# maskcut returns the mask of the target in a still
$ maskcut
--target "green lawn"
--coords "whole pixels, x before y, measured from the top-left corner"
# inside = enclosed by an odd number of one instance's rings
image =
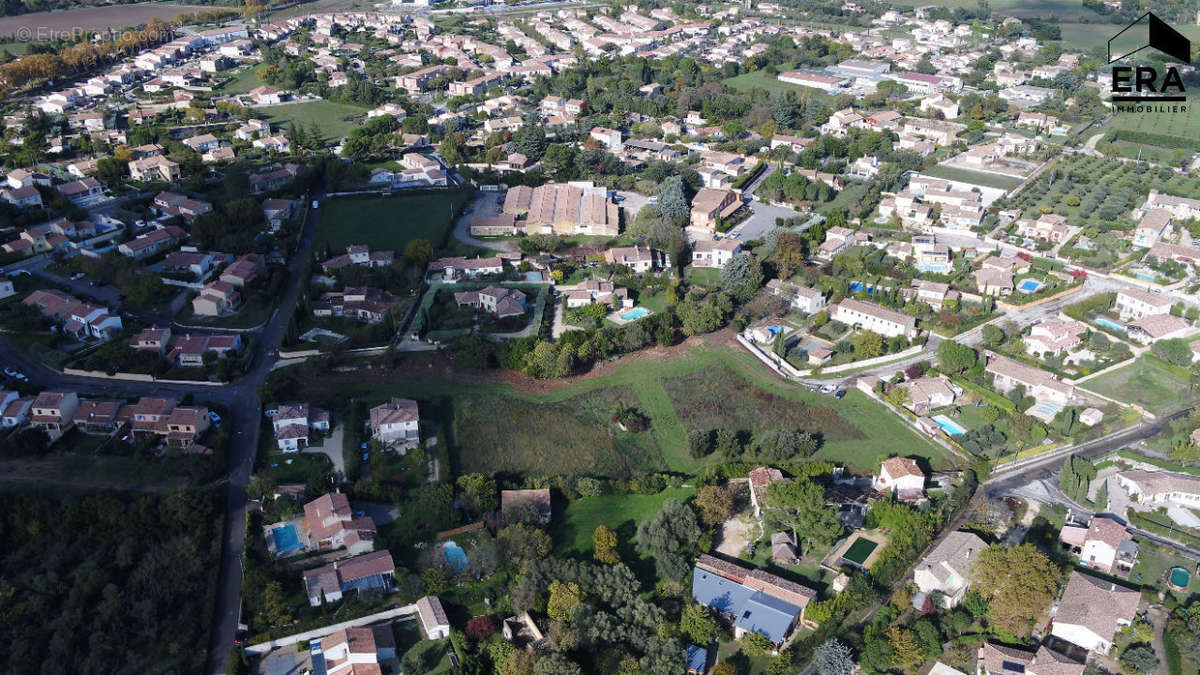
[[[748,91],[755,89],[764,89],[773,94],[788,92],[795,92],[808,99],[827,103],[833,98],[819,89],[779,81],[776,75],[769,74],[766,70],[757,70],[723,80],[723,84],[738,90]],[[784,72],[790,68],[779,67],[779,72]]]
[[[685,279],[690,283],[702,286],[712,285],[720,283],[721,270],[717,268],[709,268],[688,266],[685,270]]]
[[[1022,182],[1020,178],[1002,176],[994,174],[974,171],[938,164],[923,172],[923,174],[948,180],[959,181],[987,187],[1011,190],[1018,186]]]
[[[1081,387],[1122,402],[1139,405],[1156,415],[1180,408],[1196,400],[1195,393],[1189,392],[1186,380],[1173,373],[1157,359],[1142,357],[1129,365],[1083,383]]]
[[[1171,550],[1148,541],[1141,540],[1138,561],[1131,572],[1130,579],[1176,595],[1181,600],[1193,594],[1200,593],[1200,578],[1195,573],[1195,563]],[[1192,574],[1187,593],[1181,593],[1171,590],[1163,580],[1166,572],[1173,567],[1182,567]]]
[[[374,250],[394,250],[399,256],[408,242],[417,239],[428,239],[436,249],[442,246],[451,225],[451,211],[461,205],[465,198],[461,192],[427,192],[418,194],[364,198],[333,198],[321,204],[320,217],[314,248],[319,257],[324,256],[326,246],[332,255],[341,254],[349,244],[365,244]]]
[[[258,74],[267,64],[264,63],[248,68],[232,78],[223,87],[218,88],[221,93],[230,95],[245,94],[256,88],[265,84],[258,78]]]
[[[605,525],[618,532],[618,541],[627,543],[633,540],[638,524],[657,513],[666,499],[674,498],[684,502],[695,494],[694,488],[678,488],[666,490],[656,495],[611,495],[595,497],[585,497],[569,501],[561,511],[555,513],[550,528],[556,550],[567,550],[587,554],[593,550],[592,534],[597,526]]]
[[[1105,126],[1098,128],[1097,132],[1113,129],[1122,129],[1174,136],[1190,140],[1200,137],[1200,111],[1190,100],[1190,95],[1186,112],[1155,114],[1132,114],[1116,112]],[[1169,157],[1169,153],[1176,148],[1157,146],[1146,146],[1148,151],[1157,154],[1161,153]],[[1139,144],[1127,143],[1120,147],[1123,155],[1127,155],[1132,151],[1134,157]],[[1144,150],[1142,158],[1148,158]]]
[[[397,395],[436,405],[451,432],[448,443],[456,472],[620,475],[647,470],[698,471],[703,464],[721,461],[717,456],[698,461],[688,455],[685,428],[728,426],[753,431],[775,428],[799,428],[821,434],[824,442],[816,457],[842,463],[859,472],[875,471],[880,460],[892,454],[924,456],[936,469],[952,466],[955,459],[944,449],[923,438],[862,393],[852,389],[839,401],[777,378],[748,353],[722,346],[695,348],[683,356],[664,361],[637,360],[625,363],[606,376],[578,380],[547,394],[535,395],[498,383],[461,384],[439,379],[431,371],[429,379],[397,378],[356,373],[295,382],[289,397],[335,408],[348,398],[361,397],[374,403]],[[622,432],[609,421],[613,410],[633,404],[650,420],[650,430],[641,434]],[[699,417],[691,404],[704,404],[706,417]],[[707,388],[689,393],[690,382]]]
[[[364,121],[367,108],[324,100],[306,102],[267,107],[255,108],[255,112],[274,124],[286,128],[289,123],[293,123],[299,127],[309,130],[315,125],[327,141],[342,138]]]
[[[315,474],[323,475],[332,472],[333,466],[327,455],[315,453],[292,453],[287,455],[279,454],[271,454],[267,460],[267,466],[274,474],[276,481],[280,483],[306,483]]]
[[[1106,17],[1085,7],[1078,2],[1071,0],[989,0],[988,6],[991,11],[1010,16],[1038,18],[1059,21],[1086,19],[1090,21],[1101,22],[1105,21]],[[961,7],[975,10],[979,7],[979,0],[945,0],[936,6],[952,10]],[[1104,41],[1116,31],[1109,31],[1107,25],[1100,24],[1093,27],[1095,37],[1103,36]],[[903,6],[923,6],[928,4],[922,0],[896,0],[895,4]]]

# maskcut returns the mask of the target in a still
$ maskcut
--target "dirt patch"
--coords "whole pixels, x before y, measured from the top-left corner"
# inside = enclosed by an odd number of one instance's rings
[[[759,524],[748,514],[738,514],[723,523],[718,532],[719,541],[716,547],[717,552],[733,558],[739,557],[745,550],[748,543],[757,539],[760,528]]]

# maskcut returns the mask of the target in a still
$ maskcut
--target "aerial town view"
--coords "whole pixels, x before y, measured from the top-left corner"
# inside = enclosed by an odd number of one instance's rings
[[[14,0],[0,4],[0,669],[16,675],[147,673],[178,675],[1197,675],[1200,670],[1200,120],[1188,89],[1199,89],[1200,0],[390,0],[200,0],[192,4]]]

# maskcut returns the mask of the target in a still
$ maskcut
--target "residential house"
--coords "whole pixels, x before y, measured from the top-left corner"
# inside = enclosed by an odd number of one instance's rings
[[[240,335],[236,334],[224,335],[197,335],[185,334],[175,336],[171,339],[168,347],[167,358],[175,364],[186,367],[202,367],[205,363],[204,356],[211,351],[218,359],[225,358],[231,353],[235,353],[241,350],[243,345]]]
[[[906,300],[921,302],[928,305],[936,311],[941,311],[948,301],[957,303],[960,295],[957,291],[951,290],[949,284],[938,282],[915,279],[909,288],[902,289],[902,293]]]
[[[60,437],[73,426],[75,413],[79,407],[78,395],[73,392],[42,392],[33,400],[29,414],[29,420],[32,425],[46,432],[52,440]]]
[[[904,406],[918,415],[927,415],[931,410],[952,404],[957,396],[956,387],[944,376],[933,377],[925,376],[896,385],[908,391],[907,401]]]
[[[1164,471],[1149,471],[1137,469],[1129,469],[1116,474],[1119,485],[1128,492],[1131,497],[1136,497],[1139,503],[1160,506],[1178,505],[1200,510],[1200,477]]]
[[[417,402],[409,399],[393,398],[391,401],[371,408],[369,414],[369,425],[374,439],[387,446],[403,450],[417,445],[419,441],[419,412]]]
[[[294,200],[270,198],[263,201],[261,206],[266,222],[272,231],[276,231],[294,215],[298,202]]]
[[[454,282],[464,278],[474,278],[481,275],[496,274],[502,274],[504,267],[504,259],[498,255],[493,257],[468,259],[463,257],[444,258],[433,261],[428,265],[427,272],[431,279],[449,282]]]
[[[310,548],[322,550],[336,549],[345,547],[348,555],[354,556],[372,551],[377,534],[376,525],[370,517],[355,515],[345,494],[338,492],[323,495],[305,504],[303,524]]]
[[[2,392],[3,406],[0,410],[0,427],[8,429],[21,426],[27,422],[36,397],[31,396],[25,397],[17,397],[16,392],[9,391]]]
[[[802,286],[778,279],[768,281],[766,287],[775,295],[789,298],[791,307],[807,314],[813,314],[820,311],[825,307],[826,299],[822,292],[816,289]]]
[[[460,308],[466,306],[484,310],[499,319],[503,319],[523,316],[526,310],[526,295],[520,290],[489,285],[476,291],[458,292],[454,293],[456,305]]]
[[[590,138],[598,143],[603,147],[611,151],[616,152],[623,149],[622,137],[620,131],[603,127],[593,127],[589,133]]]
[[[872,485],[879,492],[895,493],[902,498],[923,495],[926,478],[926,474],[913,459],[905,457],[892,457],[882,461],[879,473],[873,478]]]
[[[279,405],[272,419],[272,424],[279,448],[283,453],[297,452],[307,445],[310,431],[328,431],[330,427],[330,416],[328,411],[313,407],[305,403]]]
[[[734,638],[739,639],[751,632],[761,634],[774,644],[783,644],[796,626],[806,623],[804,614],[808,605],[816,599],[817,593],[812,589],[757,569],[748,569],[702,553],[695,563],[691,593],[693,601],[730,618],[734,629]]]
[[[428,639],[435,640],[449,638],[450,625],[446,614],[438,596],[425,596],[417,600],[417,613],[422,628]]]
[[[1041,645],[1035,653],[1008,646],[985,642],[980,645],[977,657],[977,675],[1083,675],[1087,664],[1074,662],[1063,655]]]
[[[1034,240],[1055,243],[1061,243],[1068,238],[1070,231],[1065,217],[1057,214],[1043,214],[1037,219],[1020,219],[1015,222],[1018,235]]]
[[[393,263],[395,256],[394,251],[388,250],[372,252],[367,245],[350,245],[346,247],[347,254],[336,256],[322,263],[323,270],[327,273],[331,273],[349,265],[365,266],[371,268],[386,267]]]
[[[194,151],[202,154],[219,146],[220,142],[217,137],[209,133],[203,133],[183,139],[182,143]]]
[[[103,196],[105,190],[104,185],[94,178],[90,177],[80,179],[57,186],[56,190],[75,205],[85,205],[91,202],[96,198]]]
[[[73,417],[73,421],[75,428],[85,433],[98,434],[106,434],[115,430],[118,425],[118,412],[122,405],[122,401],[93,399],[81,401]]]
[[[885,337],[903,336],[909,339],[915,338],[917,334],[915,318],[875,304],[851,298],[846,298],[833,307],[830,318],[836,321],[865,330],[873,331]]]
[[[620,307],[628,307],[633,305],[632,301],[629,297],[627,289],[615,286],[611,281],[590,279],[584,282],[581,286],[563,293],[567,308],[576,308],[595,303],[611,306],[618,303]]]
[[[763,509],[765,508],[768,488],[772,484],[788,481],[778,469],[763,466],[749,471],[748,479],[750,498],[755,518],[761,521]]]
[[[379,665],[391,661],[397,658],[395,638],[390,624],[360,627],[348,627],[337,631],[322,639],[320,643],[324,666],[323,670],[328,675],[372,675],[383,672]]]
[[[989,353],[987,356],[986,373],[993,375],[993,387],[1002,393],[1006,393],[1018,387],[1024,387],[1025,395],[1035,397],[1039,402],[1046,401],[1061,406],[1067,405],[1074,395],[1074,387],[1059,381],[1054,375],[1035,367],[1021,363],[1009,358]]]
[[[1141,601],[1141,592],[1072,570],[1056,610],[1052,610],[1052,635],[1086,650],[1106,654],[1111,650],[1114,636],[1122,625],[1131,625]]]
[[[1135,229],[1131,243],[1134,247],[1143,248],[1151,248],[1171,232],[1173,221],[1173,212],[1163,208],[1150,208],[1144,212]]]
[[[1139,548],[1123,524],[1113,518],[1106,516],[1095,516],[1087,527],[1064,525],[1060,531],[1059,538],[1061,542],[1071,547],[1072,551],[1079,556],[1081,564],[1106,574],[1129,574],[1137,560]]]
[[[725,267],[731,259],[742,251],[740,242],[735,239],[726,238],[720,239],[699,240],[693,243],[691,263],[693,267],[704,268],[715,268],[720,269]]]
[[[183,230],[175,226],[168,226],[161,229],[156,229],[123,243],[118,246],[118,251],[123,255],[137,259],[143,259],[152,256],[173,246],[183,239],[186,235]]]
[[[171,329],[169,328],[147,328],[142,330],[130,340],[130,347],[139,351],[153,351],[163,355],[171,338]]]
[[[129,162],[128,166],[132,180],[146,182],[177,182],[181,177],[181,170],[179,164],[160,155],[154,155],[139,159],[135,159]]]
[[[704,187],[700,189],[693,198],[688,226],[711,231],[715,231],[721,221],[730,217],[742,206],[742,201],[733,190],[725,190]]]
[[[670,267],[669,258],[666,253],[646,246],[637,245],[630,247],[616,247],[606,250],[604,254],[605,262],[609,264],[622,265],[629,268],[635,273],[646,273]]]
[[[344,560],[336,561],[328,565],[304,571],[302,577],[310,604],[315,607],[327,602],[335,602],[341,600],[345,594],[351,591],[374,589],[389,591],[394,586],[395,565],[390,553],[386,550],[367,553]]]
[[[1193,332],[1192,322],[1184,318],[1168,314],[1160,314],[1148,315],[1127,324],[1127,334],[1131,339],[1144,344],[1149,344],[1159,340],[1181,338]]]
[[[949,534],[923,559],[916,566],[914,572],[914,581],[921,591],[935,598],[940,606],[949,609],[959,605],[968,590],[971,569],[980,552],[987,548],[987,544],[974,533],[956,531]]]
[[[241,295],[233,284],[219,279],[207,283],[192,301],[193,313],[199,316],[219,316],[234,312],[240,305],[242,300]]]
[[[1134,320],[1149,316],[1169,313],[1172,303],[1170,297],[1148,292],[1138,288],[1121,288],[1117,293],[1113,308],[1119,315],[1122,320]]]
[[[249,253],[241,256],[221,271],[219,279],[236,287],[244,287],[262,274],[265,269],[265,259],[263,255],[256,253]]]
[[[124,328],[119,315],[104,308],[85,303],[70,295],[56,289],[46,290],[34,290],[21,304],[35,307],[46,317],[62,324],[62,332],[80,340],[90,338],[108,340],[120,333]]]
[[[400,299],[380,289],[371,287],[347,287],[341,292],[332,292],[326,294],[312,304],[314,317],[335,317],[344,316],[368,323],[380,323],[390,313],[401,305]]]
[[[1034,325],[1023,341],[1027,353],[1042,358],[1074,353],[1081,346],[1088,331],[1088,326],[1080,322],[1068,319],[1046,319]],[[1084,355],[1080,355],[1075,358],[1075,362],[1093,359],[1095,355],[1089,351]]]

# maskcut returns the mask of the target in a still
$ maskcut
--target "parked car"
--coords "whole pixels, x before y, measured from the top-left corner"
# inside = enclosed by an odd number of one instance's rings
[[[209,411],[208,414],[209,419],[214,423],[221,423],[221,416],[217,413],[213,411]]]
[[[835,385],[830,384],[820,387],[819,393],[827,395],[833,393],[836,389]]]
[[[835,395],[835,399],[841,400],[846,394],[846,390],[842,389],[843,390],[838,390]]]

